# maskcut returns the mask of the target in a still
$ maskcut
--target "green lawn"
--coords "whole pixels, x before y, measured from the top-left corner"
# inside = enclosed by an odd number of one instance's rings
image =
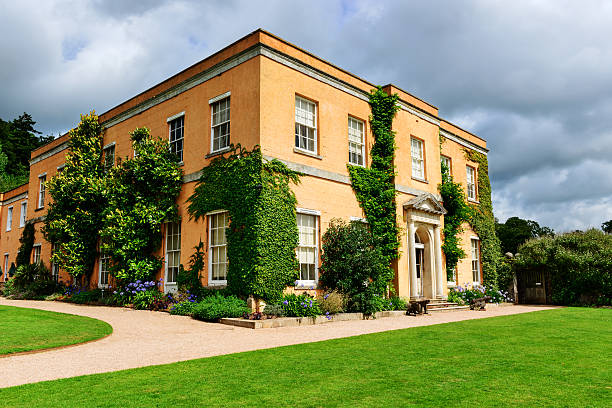
[[[100,338],[112,333],[112,327],[105,322],[93,318],[33,309],[8,306],[0,306],[0,356],[20,352],[44,349],[80,343]]]
[[[75,407],[191,407],[196,406],[319,407],[354,406],[391,407],[526,407],[612,407],[612,310],[572,308],[430,326],[202,359],[178,363],[34,384],[0,390],[0,405],[15,407],[50,406]]]

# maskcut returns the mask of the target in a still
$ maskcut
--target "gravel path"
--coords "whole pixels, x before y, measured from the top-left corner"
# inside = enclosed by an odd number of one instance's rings
[[[108,322],[113,328],[113,334],[101,340],[71,347],[35,353],[0,358],[0,388],[35,382],[174,362],[212,356],[330,339],[405,328],[495,316],[516,314],[553,308],[541,306],[518,306],[490,307],[485,312],[467,311],[458,311],[415,317],[384,318],[373,320],[334,322],[319,325],[255,330],[199,321],[183,316],[172,316],[163,312],[140,311],[123,308],[75,305],[61,302],[29,301],[16,301],[0,298],[0,304],[68,313],[96,318]]]

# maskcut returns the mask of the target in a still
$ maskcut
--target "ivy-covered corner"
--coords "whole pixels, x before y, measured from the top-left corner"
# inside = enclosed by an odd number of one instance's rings
[[[298,184],[300,174],[291,170],[278,160],[264,161],[259,145],[249,151],[239,145],[232,146],[228,156],[219,156],[212,160],[210,164],[202,169],[202,173],[193,194],[188,200],[189,204],[188,209],[190,215],[197,220],[206,216],[209,212],[222,209],[228,211],[230,222],[227,232],[227,255],[229,263],[227,274],[227,288],[229,292],[243,297],[250,296],[269,302],[276,302],[280,299],[285,288],[297,279],[298,265],[295,250],[298,244],[298,233],[296,219],[296,199],[290,187],[291,183]]]
[[[372,235],[376,238],[381,251],[387,262],[388,268],[387,274],[380,275],[380,282],[374,282],[384,290],[393,278],[394,272],[391,263],[398,258],[399,240],[399,231],[396,218],[396,207],[395,172],[394,159],[396,146],[395,141],[395,133],[392,129],[393,120],[399,108],[397,102],[399,98],[397,94],[389,95],[379,87],[371,91],[369,98],[369,102],[371,109],[370,123],[374,137],[374,143],[370,152],[371,164],[370,168],[352,165],[347,165],[353,190],[369,224]]]
[[[491,195],[491,188],[488,170],[488,160],[485,154],[469,149],[465,149],[465,157],[469,160],[478,164],[478,174],[477,179],[479,204],[470,204],[472,210],[469,221],[470,224],[479,237],[481,242],[482,264],[483,276],[484,282],[495,287],[498,285],[498,275],[497,270],[501,257],[501,245],[495,231],[495,221],[493,211]]]

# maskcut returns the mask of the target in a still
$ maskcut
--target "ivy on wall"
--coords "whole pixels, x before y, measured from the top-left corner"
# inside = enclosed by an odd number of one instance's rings
[[[102,224],[102,213],[106,206],[104,191],[102,157],[102,128],[94,111],[82,116],[78,127],[69,132],[69,148],[64,169],[54,177],[47,181],[47,190],[52,198],[46,217],[43,232],[46,240],[55,245],[56,249],[50,260],[76,278],[85,278],[83,284],[87,286],[96,258],[100,225]]]
[[[179,157],[168,150],[168,142],[159,138],[152,138],[149,129],[139,128],[130,133],[133,147],[135,151],[135,157],[124,160],[110,170],[105,180],[105,192],[107,205],[103,214],[103,221],[100,235],[102,244],[101,249],[111,257],[110,274],[118,280],[120,285],[135,281],[152,279],[163,265],[162,259],[153,255],[161,246],[162,239],[161,226],[164,222],[178,222],[178,206],[176,202],[181,190],[183,173],[179,165]]]
[[[363,210],[373,235],[379,242],[383,255],[387,259],[389,267],[388,282],[393,278],[393,270],[390,265],[398,257],[399,239],[399,231],[396,221],[396,204],[395,199],[396,193],[394,180],[395,176],[394,158],[395,148],[395,133],[391,130],[394,117],[399,108],[397,104],[398,94],[388,95],[379,87],[370,93],[369,102],[371,109],[370,123],[374,137],[374,143],[371,150],[371,168],[366,168],[347,164],[353,190],[360,205]]]
[[[495,232],[495,221],[493,213],[491,194],[491,188],[488,170],[488,160],[486,155],[470,149],[465,149],[465,155],[467,159],[478,164],[478,192],[479,204],[470,204],[472,210],[471,213],[469,223],[480,238],[482,259],[483,278],[486,283],[497,287],[498,278],[497,267],[500,261],[501,253],[500,242]]]
[[[228,291],[240,296],[253,296],[273,303],[280,299],[286,286],[291,285],[297,278],[298,265],[295,253],[295,249],[298,244],[298,235],[296,219],[296,199],[290,188],[290,183],[299,183],[300,174],[291,170],[278,160],[265,161],[258,145],[250,152],[238,145],[233,147],[228,157],[220,156],[212,160],[210,164],[202,169],[202,173],[193,195],[189,199],[188,212],[196,219],[205,217],[208,212],[223,209],[229,212],[230,223],[226,232],[228,264],[227,279]]]
[[[467,256],[460,245],[460,240],[458,235],[463,231],[462,224],[470,220],[471,214],[471,209],[466,202],[465,194],[460,183],[455,182],[450,174],[450,171],[444,163],[441,163],[442,182],[438,186],[439,191],[445,208],[447,212],[444,217],[444,240],[441,248],[445,255],[446,262],[447,280],[453,280],[453,270],[456,266],[459,260]]]

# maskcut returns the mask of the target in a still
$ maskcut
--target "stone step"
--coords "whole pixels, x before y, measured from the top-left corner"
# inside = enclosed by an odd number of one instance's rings
[[[431,308],[449,307],[454,306],[460,306],[456,303],[450,302],[432,302],[427,305],[428,309]]]
[[[465,306],[455,305],[457,306],[452,306],[435,308],[431,309],[428,306],[428,313],[447,312],[465,310],[469,310],[469,306]]]

